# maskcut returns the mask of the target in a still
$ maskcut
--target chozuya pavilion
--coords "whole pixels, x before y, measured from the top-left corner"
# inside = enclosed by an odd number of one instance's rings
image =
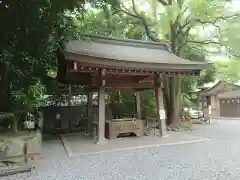
[[[166,76],[195,75],[199,75],[201,70],[207,67],[208,63],[199,62],[195,62],[178,57],[172,53],[167,45],[160,44],[156,42],[114,38],[87,35],[83,40],[73,40],[66,43],[64,49],[58,54],[59,64],[58,76],[57,77],[59,81],[65,84],[72,84],[85,86],[89,87],[88,104],[88,134],[91,130],[92,116],[91,110],[92,92],[98,92],[98,105],[97,140],[97,144],[105,143],[105,92],[118,91],[134,91],[138,92],[145,89],[155,89],[156,95],[156,101],[157,109],[159,110],[162,105],[161,84],[161,77]],[[164,136],[166,132],[165,120],[160,120],[160,112],[161,111],[157,111],[160,122],[159,127],[160,136]],[[139,96],[137,96],[137,109],[138,119],[140,119],[140,107]]]

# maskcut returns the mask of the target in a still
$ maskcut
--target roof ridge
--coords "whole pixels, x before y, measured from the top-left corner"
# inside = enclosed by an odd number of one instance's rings
[[[141,40],[124,38],[109,36],[104,36],[89,34],[81,34],[80,36],[84,39],[91,38],[89,39],[95,42],[99,42],[109,44],[125,46],[139,47],[155,49],[159,49],[164,50],[170,52],[171,52],[171,49],[169,44],[165,44],[158,42],[156,42],[148,40]]]

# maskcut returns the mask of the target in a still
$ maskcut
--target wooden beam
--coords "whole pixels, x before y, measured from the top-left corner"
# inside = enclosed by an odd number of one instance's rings
[[[142,80],[139,81],[139,83],[145,82],[149,82],[154,80],[154,75],[150,75],[148,76]]]
[[[105,90],[106,88],[106,92],[120,92],[118,91],[123,92],[134,92],[137,91],[133,88],[129,87],[130,88],[124,87],[126,88],[120,88],[106,87]]]
[[[108,83],[107,81],[106,86],[106,87],[121,88],[136,88],[134,89],[143,88],[153,88],[154,86],[154,84],[152,83]]]
[[[102,70],[99,70],[99,79],[100,85],[99,83],[100,87],[105,87],[106,83],[106,80],[102,77],[105,77],[106,74],[104,69],[100,69]]]
[[[92,77],[93,81],[95,80],[93,79],[102,78],[100,79],[104,80],[108,82],[112,82],[110,81],[115,82],[130,82],[128,83],[134,82],[138,82],[138,79],[134,77],[136,76],[118,76],[120,75],[116,76],[111,76],[107,75],[109,76],[105,75],[107,76],[96,77]]]
[[[149,75],[154,74],[151,72],[138,72],[132,71],[130,72],[126,70],[125,71],[121,70],[115,70],[109,71],[110,70],[106,71],[106,74],[109,75],[129,75],[134,76],[132,75],[136,76]],[[94,68],[83,69],[79,68],[81,69],[78,68],[77,70],[71,69],[69,69],[69,72],[87,73],[93,74],[97,75],[99,70],[98,71],[98,67],[97,70]]]
[[[162,82],[162,75],[160,74],[155,73],[154,76],[154,84],[160,86]]]

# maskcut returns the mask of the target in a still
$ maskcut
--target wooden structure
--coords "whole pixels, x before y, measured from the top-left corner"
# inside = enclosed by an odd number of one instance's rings
[[[85,35],[83,40],[73,40],[65,43],[64,49],[60,52],[58,54],[59,63],[58,80],[66,84],[76,84],[89,87],[88,104],[88,131],[90,131],[92,116],[92,92],[97,90],[98,94],[98,136],[97,143],[105,143],[105,93],[113,91],[138,91],[146,89],[155,89],[156,95],[157,112],[160,121],[160,106],[162,106],[162,93],[161,78],[166,75],[167,76],[194,75],[199,75],[200,70],[208,66],[208,63],[190,61],[176,56],[170,52],[170,50],[168,46],[154,42],[134,40]],[[165,120],[161,120],[159,126],[160,136],[164,136],[166,132]],[[140,108],[140,97],[138,92],[137,95],[137,107],[139,119],[141,119]]]
[[[202,101],[201,105],[203,110],[205,114],[209,114],[209,107],[211,112],[210,117],[231,117],[235,118],[236,117],[240,117],[240,86],[235,85],[227,83],[223,81],[218,81],[216,84],[209,88],[203,90],[199,93],[202,99]]]
[[[50,107],[52,106],[40,108],[43,110],[44,120],[43,133],[50,134],[65,133],[69,133],[77,131],[83,131],[85,130],[86,122],[88,118],[88,109],[87,105],[82,104],[84,105],[72,106],[62,106]],[[112,113],[110,109],[106,107],[106,120],[110,120],[112,117]],[[98,106],[94,105],[92,107],[92,114],[97,114],[98,110]]]

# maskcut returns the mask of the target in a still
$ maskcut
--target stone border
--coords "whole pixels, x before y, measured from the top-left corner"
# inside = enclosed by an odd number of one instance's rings
[[[211,117],[212,120],[240,120],[240,117]]]
[[[141,146],[137,146],[124,148],[119,148],[108,150],[93,152],[88,153],[84,153],[74,154],[71,150],[71,149],[67,144],[67,139],[63,136],[65,135],[60,135],[61,139],[62,139],[63,145],[67,153],[68,157],[72,158],[73,157],[84,156],[88,155],[92,155],[104,153],[113,152],[124,151],[136,149],[150,148],[155,147],[161,147],[177,145],[191,144],[196,143],[207,141],[211,140],[208,138],[201,138],[194,140],[190,140],[175,142],[169,143],[157,144]]]
[[[73,157],[74,156],[72,150],[71,152],[71,148],[67,145],[67,140],[64,136],[64,135],[61,134],[60,136],[65,150],[68,156],[69,157]]]

